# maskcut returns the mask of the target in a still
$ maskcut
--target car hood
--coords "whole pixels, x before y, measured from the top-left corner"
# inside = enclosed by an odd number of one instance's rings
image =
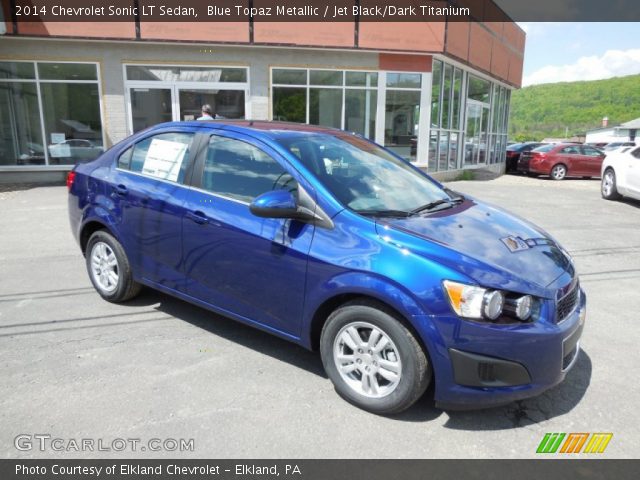
[[[396,231],[428,241],[428,245],[421,247],[419,243],[413,245],[414,250],[445,264],[485,286],[497,288],[510,288],[516,291],[531,291],[542,292],[564,274],[569,278],[574,278],[574,269],[570,257],[547,233],[523,219],[488,204],[482,203],[467,197],[464,202],[453,207],[423,215],[406,218],[381,218],[377,220],[378,233],[384,236]]]

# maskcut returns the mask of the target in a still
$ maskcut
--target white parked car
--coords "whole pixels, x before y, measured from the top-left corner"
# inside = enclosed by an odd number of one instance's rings
[[[611,200],[619,199],[622,195],[640,200],[640,146],[622,148],[618,151],[612,153],[608,153],[603,161],[601,173],[602,173],[601,192],[604,199]]]

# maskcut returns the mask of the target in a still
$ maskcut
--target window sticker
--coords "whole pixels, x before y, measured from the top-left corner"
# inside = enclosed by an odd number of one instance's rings
[[[188,145],[184,143],[158,139],[153,139],[146,156],[142,171],[144,173],[162,179],[173,181],[177,181],[185,155]]]

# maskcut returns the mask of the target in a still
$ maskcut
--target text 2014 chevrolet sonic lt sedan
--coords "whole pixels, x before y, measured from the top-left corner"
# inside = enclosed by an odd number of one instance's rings
[[[576,360],[585,316],[585,298],[570,256],[549,235],[521,218],[450,190],[385,149],[352,133],[307,125],[250,121],[164,123],[122,141],[92,163],[78,165],[68,176],[70,221],[84,255],[91,281],[102,298],[117,303],[133,298],[143,284],[319,351],[327,373],[341,397],[364,409],[381,414],[400,412],[414,403],[434,381],[436,404],[449,408],[479,408],[534,396],[561,382]]]

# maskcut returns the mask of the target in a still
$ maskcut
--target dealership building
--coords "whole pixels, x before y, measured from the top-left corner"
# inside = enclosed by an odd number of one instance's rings
[[[504,167],[510,93],[521,85],[525,33],[489,0],[478,0],[489,18],[504,18],[501,22],[466,21],[430,22],[254,22],[186,23],[172,22],[17,22],[3,0],[4,20],[0,30],[0,183],[58,181],[75,163],[88,161],[130,134],[160,122],[197,119],[202,104],[212,104],[216,114],[225,118],[269,119],[329,126],[356,132],[383,145],[442,179],[455,177],[464,169],[484,168],[500,172]]]

